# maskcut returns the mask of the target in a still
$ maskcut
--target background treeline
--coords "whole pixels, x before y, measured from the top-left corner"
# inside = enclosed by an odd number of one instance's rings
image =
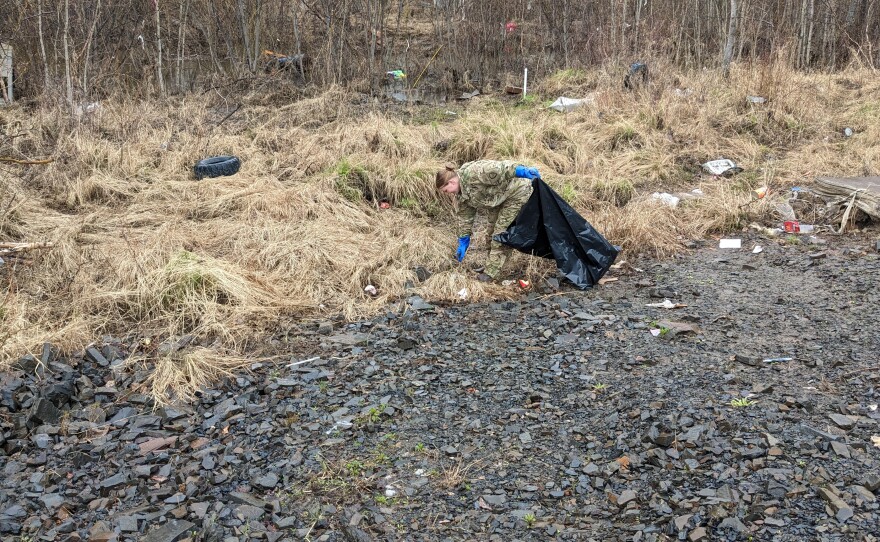
[[[424,71],[421,84],[444,88],[479,86],[520,72],[525,65],[536,75],[567,68],[580,68],[605,62],[660,58],[686,68],[722,66],[724,59],[782,59],[799,69],[836,69],[854,62],[868,66],[880,66],[880,0],[299,0],[2,0],[0,7],[0,40],[15,47],[18,95],[34,96],[50,90],[73,100],[97,98],[121,89],[137,93],[176,93],[205,85],[252,79],[272,66],[267,50],[290,56],[304,54],[303,69],[284,70],[293,77],[315,84],[354,84],[365,90],[379,90],[387,70],[404,69],[412,85]]]

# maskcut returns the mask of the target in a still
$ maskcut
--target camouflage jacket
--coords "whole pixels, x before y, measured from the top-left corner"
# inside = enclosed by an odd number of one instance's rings
[[[458,170],[458,174],[460,181],[460,191],[458,195],[458,206],[457,219],[459,236],[473,234],[473,224],[478,210],[497,207],[503,204],[509,195],[522,188],[522,184],[529,185],[531,180],[515,177],[515,170],[518,163],[513,161],[479,160],[463,164]]]

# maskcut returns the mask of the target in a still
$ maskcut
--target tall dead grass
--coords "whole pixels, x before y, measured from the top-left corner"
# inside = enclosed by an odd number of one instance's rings
[[[464,287],[470,300],[509,295],[505,289],[474,283],[450,255],[455,244],[448,203],[435,195],[432,176],[439,163],[484,158],[509,158],[538,166],[549,182],[625,253],[666,256],[679,251],[686,240],[738,229],[767,211],[765,203],[743,206],[751,189],[764,184],[777,188],[808,183],[814,174],[877,175],[880,146],[880,83],[871,72],[855,69],[834,75],[797,73],[780,66],[742,66],[726,82],[710,71],[678,72],[657,60],[649,88],[633,93],[622,91],[620,72],[609,66],[589,73],[562,72],[537,85],[538,104],[515,104],[485,95],[453,107],[455,116],[424,108],[381,111],[359,96],[337,89],[281,106],[268,106],[264,96],[240,97],[240,105],[212,95],[146,103],[103,102],[99,111],[76,122],[49,108],[0,110],[0,155],[20,158],[53,157],[50,165],[0,169],[0,241],[51,241],[55,248],[8,261],[2,269],[0,353],[6,361],[49,341],[71,349],[104,334],[129,332],[159,339],[195,335],[199,347],[220,344],[234,351],[246,339],[268,331],[281,317],[342,314],[350,318],[374,313],[390,301],[415,292],[435,301],[457,302]],[[200,157],[225,153],[239,155],[244,166],[236,176],[194,181],[190,167]],[[721,156],[737,161],[746,171],[730,180],[702,176],[699,164]],[[706,196],[671,209],[651,199],[653,191],[688,191],[700,187]],[[543,107],[560,95],[595,98],[592,104],[564,115]],[[514,271],[543,272],[519,256]],[[468,260],[477,263],[486,252],[478,239]],[[436,274],[421,284],[414,269],[422,265]],[[749,104],[748,94],[769,98],[766,104]],[[375,299],[363,292],[367,283],[379,288]],[[851,139],[841,135],[847,125],[857,132]],[[391,202],[391,210],[378,208],[381,200]]]

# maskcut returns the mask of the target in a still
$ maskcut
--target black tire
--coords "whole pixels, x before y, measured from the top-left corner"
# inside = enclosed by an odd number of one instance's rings
[[[239,171],[241,164],[240,159],[234,156],[227,156],[219,156],[207,158],[198,161],[194,167],[194,171],[196,179],[209,178],[233,175]]]

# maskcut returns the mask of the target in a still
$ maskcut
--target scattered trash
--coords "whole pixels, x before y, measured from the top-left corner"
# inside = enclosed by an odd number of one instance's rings
[[[83,104],[78,104],[74,107],[74,111],[75,115],[80,116],[97,113],[100,112],[102,107],[100,101],[95,102],[91,102]]]
[[[520,279],[518,282],[520,288],[524,289],[528,289],[530,286],[530,282],[525,280]]]
[[[379,207],[382,209],[389,209],[391,206],[389,201],[388,203],[388,201],[384,199],[379,202]]]
[[[194,166],[194,174],[197,180],[222,176],[228,176],[233,175],[239,171],[241,166],[241,161],[237,156],[224,155],[206,158],[198,161]]]
[[[376,287],[371,284],[369,284],[364,288],[364,292],[368,294],[373,297],[377,296],[378,294]]]
[[[406,79],[407,77],[406,73],[402,70],[398,69],[399,70],[394,70],[386,72],[386,76],[387,75],[396,81],[400,81]]]
[[[796,221],[797,219],[795,213],[793,209],[789,204],[785,203],[781,203],[776,205],[776,210],[780,216],[783,221]]]
[[[759,245],[755,245],[755,246],[752,251],[753,254],[758,254],[762,252],[763,252],[763,247]]]
[[[633,266],[627,260],[623,260],[613,265],[608,269],[615,271],[619,273],[628,274],[636,272],[644,272],[644,270]]]
[[[794,358],[788,357],[780,357],[778,358],[768,358],[761,360],[765,363],[771,363],[786,362],[793,361]]]
[[[852,136],[854,132],[851,128],[847,127],[843,130],[845,137],[850,137]]]
[[[720,239],[719,244],[719,248],[724,249],[728,248],[733,249],[740,249],[741,247],[742,240],[738,238],[734,239]]]
[[[817,195],[826,200],[829,208],[848,209],[851,214],[853,206],[876,220],[880,220],[880,176],[842,178],[828,177],[818,177],[812,190]],[[841,222],[848,222],[849,217],[845,211],[844,216],[847,220]]]
[[[788,233],[796,233],[800,232],[800,226],[798,220],[786,220],[783,224],[784,231]]]
[[[661,334],[661,330],[659,329],[650,329],[651,336],[652,335],[656,337],[660,335]]]
[[[697,196],[703,196],[704,194],[702,190],[698,188],[692,190],[691,193]]]
[[[310,358],[300,361],[291,363],[286,365],[287,368],[297,366],[314,361],[321,359],[319,355],[315,357]]]
[[[579,99],[563,97],[560,97],[549,106],[549,108],[561,112],[569,112],[587,103],[589,103],[593,100],[587,99]]]
[[[467,288],[464,288],[458,292],[457,293],[460,299],[462,300],[466,300],[468,296],[469,293]]]
[[[502,286],[508,287],[511,286],[512,286],[517,282],[513,280],[505,280],[503,281],[502,282]]]
[[[647,85],[649,78],[648,68],[646,64],[642,62],[637,62],[632,64],[631,65],[629,71],[625,77],[623,85],[625,89],[634,90],[644,85]]]
[[[719,159],[704,163],[702,166],[706,171],[714,175],[720,175],[727,176],[742,172],[742,168],[738,166],[732,161],[728,159]]]
[[[763,199],[766,195],[768,191],[768,187],[767,186],[763,186],[756,189],[751,192],[753,198],[757,200],[758,199]]]
[[[747,96],[746,100],[750,103],[758,104],[762,104],[766,102],[766,98],[758,96]]]
[[[448,110],[444,112],[448,116],[457,116],[457,113],[453,111],[449,110]]]
[[[874,435],[876,436],[872,436],[871,439],[872,442],[875,447],[880,448],[880,436]]]
[[[694,91],[692,89],[688,88],[683,89],[675,88],[674,90],[674,94],[679,97],[688,97],[692,95]]]
[[[674,303],[668,299],[664,299],[663,302],[657,303],[651,303],[646,305],[647,307],[660,308],[671,309],[684,308],[688,305],[678,303]]]
[[[508,21],[504,26],[505,30],[508,34],[513,32],[518,28],[518,24],[516,22],[512,21]]]
[[[468,100],[477,96],[480,94],[480,90],[472,90],[474,91],[462,93],[459,97],[460,100]]]
[[[652,194],[652,198],[658,200],[664,204],[673,208],[677,207],[680,201],[680,198],[671,194],[665,192],[661,193],[656,192]]]
[[[813,233],[814,231],[814,225],[800,224],[799,225],[799,232],[802,233]]]

